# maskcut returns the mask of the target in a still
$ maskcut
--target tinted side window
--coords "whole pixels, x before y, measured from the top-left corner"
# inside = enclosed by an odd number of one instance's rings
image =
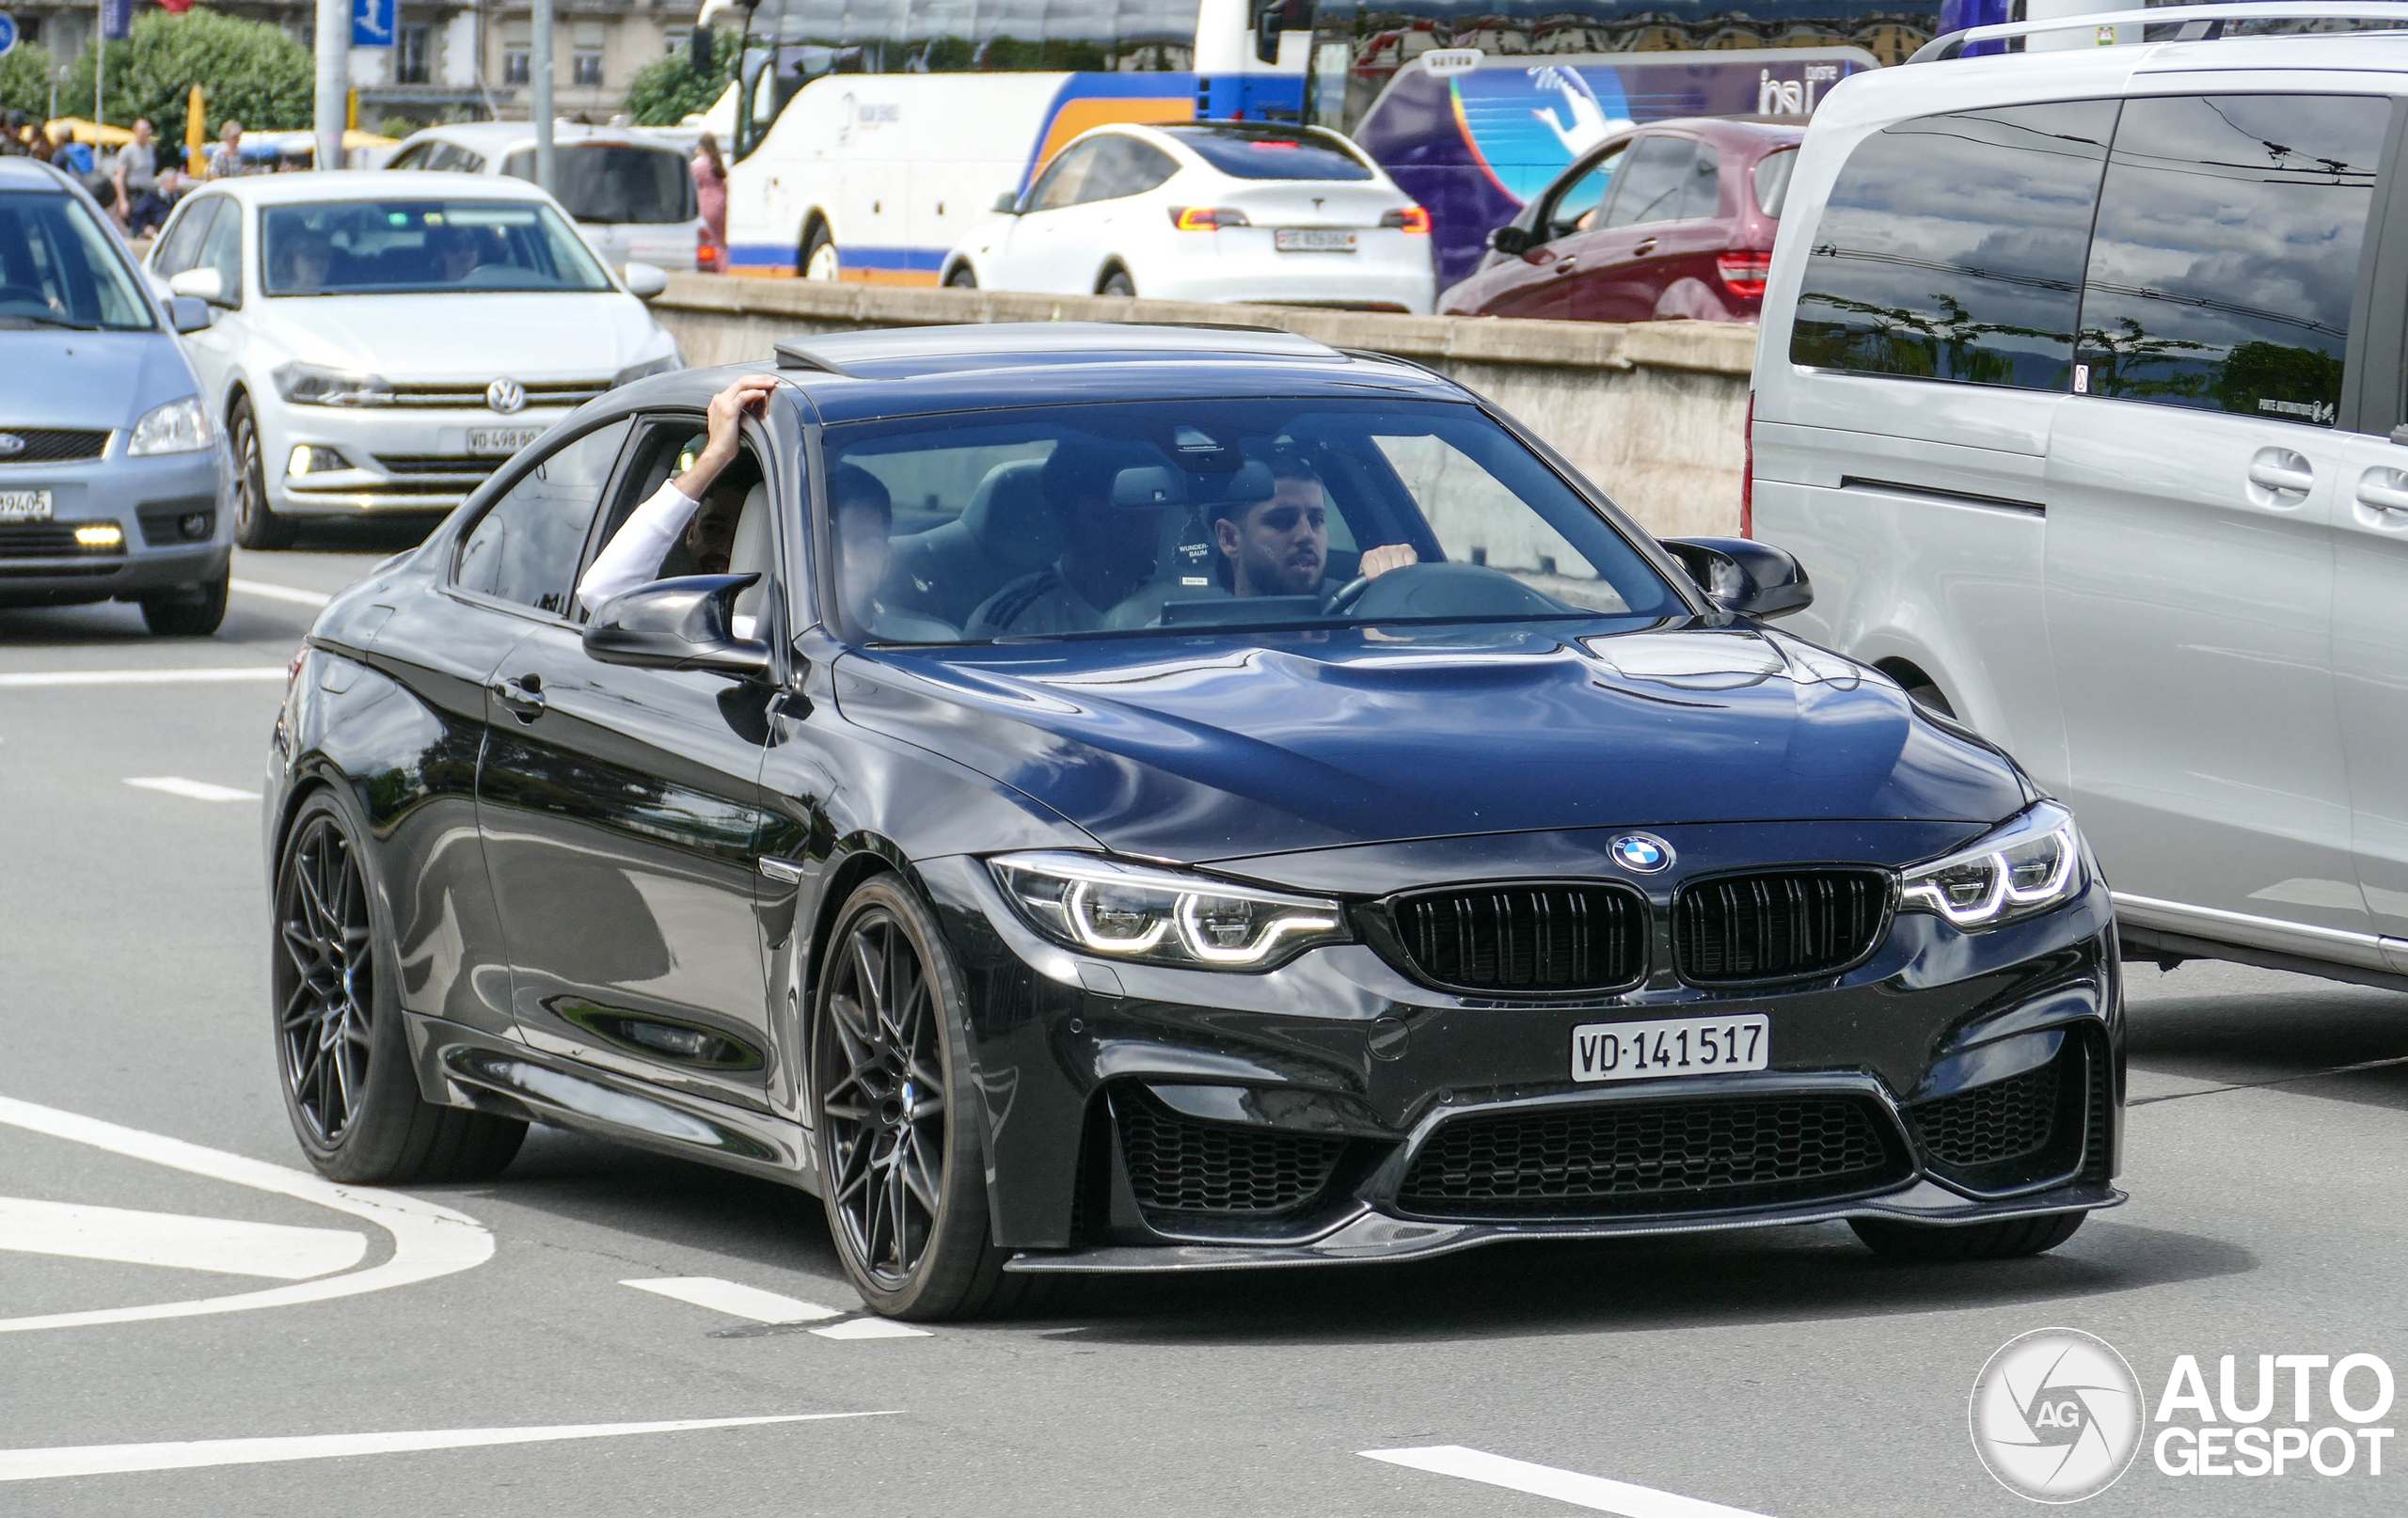
[[[384,166],[389,171],[420,170],[425,168],[431,144],[420,142],[404,149]]]
[[[1606,226],[1614,227],[1680,218],[1685,213],[1686,197],[1697,156],[1697,145],[1687,138],[1656,134],[1640,139],[1621,175],[1622,182],[1607,215]]]
[[[2067,103],[1924,118],[1892,126],[1859,144],[1837,180],[1814,236],[1792,336],[1791,357],[1795,363],[1839,370],[2057,391],[2068,389],[2084,261],[2117,102]]]
[[[2363,235],[2391,106],[2376,98],[2250,95],[2136,100],[2126,104],[2107,172],[2083,300],[2075,388],[2093,394],[2330,426],[2335,422]]]
[[[1078,144],[1065,150],[1038,182],[1029,200],[1028,210],[1042,211],[1068,207],[1080,201],[1086,180],[1110,139],[1100,138]]]
[[[1565,186],[1557,199],[1543,213],[1534,229],[1547,242],[1592,229],[1596,212],[1610,194],[1613,179],[1627,153],[1627,143],[1609,149],[1593,166]]]
[[[566,444],[523,476],[473,526],[461,547],[455,581],[459,587],[564,615],[587,533],[631,422],[623,419]]]
[[[244,213],[240,205],[230,202],[220,207],[220,213],[213,221],[198,257],[198,265],[215,268],[220,276],[222,297],[230,306],[240,306],[243,302],[244,286],[242,274],[243,230]]]
[[[186,271],[195,265],[212,219],[219,207],[226,203],[223,196],[198,198],[187,207],[159,249],[153,267],[164,277]]]

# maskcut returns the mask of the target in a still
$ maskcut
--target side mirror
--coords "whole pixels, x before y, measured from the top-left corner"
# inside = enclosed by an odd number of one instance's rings
[[[1660,545],[1677,560],[1714,603],[1729,612],[1758,618],[1769,618],[1798,611],[1812,604],[1813,593],[1808,576],[1796,558],[1784,550],[1753,540],[1728,538],[1664,539]]]
[[[205,330],[213,324],[212,309],[205,300],[176,294],[166,302],[171,327],[178,335]],[[210,271],[214,278],[215,271]]]
[[[769,669],[769,650],[766,642],[737,638],[732,630],[735,595],[762,577],[753,574],[698,576],[655,581],[626,592],[604,603],[586,628],[581,640],[589,656],[602,662],[643,668],[702,671],[745,678],[766,675]]]
[[[1486,237],[1487,246],[1498,253],[1513,256],[1524,255],[1540,242],[1530,230],[1515,226],[1509,225],[1493,229]]]
[[[224,289],[219,271],[214,267],[201,267],[185,270],[173,276],[167,283],[172,295],[196,299],[210,305],[229,305],[228,293]]]
[[[630,293],[642,300],[649,301],[660,295],[666,289],[667,277],[666,272],[655,265],[642,262],[627,262],[622,269],[623,279]]]
[[[1014,192],[1006,192],[995,200],[991,209],[996,213],[1017,215],[1021,213],[1019,195]]]

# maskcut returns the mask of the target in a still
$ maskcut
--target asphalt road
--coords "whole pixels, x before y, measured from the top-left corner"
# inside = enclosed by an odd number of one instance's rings
[[[1967,1435],[1968,1392],[1988,1357],[2018,1334],[2057,1324],[2099,1335],[2129,1360],[2152,1415],[2178,1355],[2197,1355],[2212,1397],[2220,1355],[2241,1356],[2242,1402],[2253,1400],[2258,1354],[2375,1355],[2406,1367],[2408,1062],[2408,998],[2230,966],[2133,971],[2130,1202],[2041,1259],[1933,1269],[1882,1264],[1836,1226],[1600,1246],[1499,1249],[1416,1267],[1108,1283],[1077,1290],[1037,1320],[890,1337],[844,1284],[816,1204],[800,1194],[541,1128],[497,1182],[415,1192],[416,1208],[367,1202],[308,1181],[279,1101],[268,1033],[267,929],[256,794],[281,677],[30,685],[24,672],[281,669],[312,611],[251,590],[212,640],[151,640],[131,607],[0,612],[0,1512],[14,1514],[1541,1514],[1607,1510],[1642,1518],[2031,1512],[1985,1472]],[[2327,1478],[2295,1458],[2281,1477],[2167,1476],[2149,1452],[2083,1510],[2105,1514],[2394,1513],[2408,1506],[2408,1473],[2368,1474],[2361,1442],[2350,1472]],[[244,583],[325,592],[403,544],[352,534],[302,552],[238,557]],[[827,1315],[773,1324],[625,1283],[702,1278],[772,1293]],[[1469,1454],[1402,1464],[1363,1453],[1454,1446],[1572,1475],[1508,1476],[1562,1494],[1510,1489]],[[2316,1393],[2297,1420],[2285,1371],[2273,1426],[2352,1428]],[[630,1432],[622,1426],[864,1415]]]

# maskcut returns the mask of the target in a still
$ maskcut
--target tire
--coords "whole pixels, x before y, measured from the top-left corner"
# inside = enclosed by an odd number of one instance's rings
[[[1003,1273],[1008,1251],[991,1245],[976,1091],[968,1074],[964,982],[927,909],[896,876],[879,875],[863,883],[844,905],[815,998],[810,1064],[822,1192],[829,1225],[846,1272],[870,1309],[891,1319],[938,1320],[1009,1313],[1028,1305],[1037,1278]]]
[[[420,1095],[398,997],[392,936],[375,894],[367,888],[359,829],[331,791],[319,790],[303,801],[279,853],[273,896],[272,1007],[279,1081],[295,1135],[311,1164],[329,1178],[351,1183],[384,1184],[484,1179],[501,1170],[518,1151],[528,1125],[522,1120],[434,1105]]]
[[[974,290],[978,288],[978,283],[974,268],[966,263],[958,266],[946,277],[945,283],[947,288]]]
[[[235,541],[242,546],[257,550],[287,547],[292,536],[290,524],[279,520],[269,504],[264,480],[264,466],[255,417],[247,398],[237,400],[230,413],[229,431],[237,466]]]
[[[1950,1263],[2021,1257],[2043,1253],[2067,1241],[2080,1227],[2087,1214],[2078,1210],[1959,1225],[1923,1225],[1880,1219],[1850,1219],[1850,1225],[1861,1241],[1886,1258],[1916,1263]]]
[[[1132,277],[1125,269],[1115,267],[1101,284],[1097,293],[1101,295],[1134,298],[1136,291]]]
[[[208,637],[217,632],[228,606],[230,570],[222,568],[214,578],[170,592],[143,596],[140,606],[147,627],[154,635],[166,637]]]
[[[799,277],[805,279],[834,283],[841,278],[841,260],[832,237],[824,223],[816,223],[811,229],[797,266]]]

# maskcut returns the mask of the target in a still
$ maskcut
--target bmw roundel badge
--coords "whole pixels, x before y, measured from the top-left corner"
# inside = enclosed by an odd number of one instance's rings
[[[1646,833],[1632,833],[1615,837],[1609,846],[1612,856],[1622,866],[1635,873],[1652,874],[1661,871],[1672,864],[1675,855],[1671,846],[1656,836]]]

